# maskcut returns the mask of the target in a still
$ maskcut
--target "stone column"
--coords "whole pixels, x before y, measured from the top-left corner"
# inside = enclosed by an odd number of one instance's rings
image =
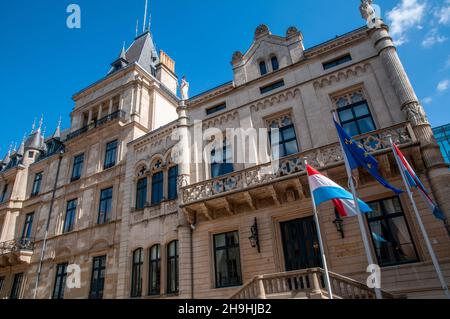
[[[109,104],[108,115],[111,115],[112,113],[113,103],[113,101],[112,97],[109,101]]]
[[[424,163],[426,167],[432,190],[438,204],[448,217],[450,210],[450,198],[447,197],[450,192],[449,180],[450,178],[450,173],[441,153],[424,110],[417,97],[397,53],[396,48],[389,34],[387,26],[383,24],[379,27],[371,30],[371,34],[375,47],[379,53],[382,63],[397,96],[400,102],[400,106],[407,119],[411,124],[414,131],[415,135],[420,143],[421,152]]]
[[[179,272],[179,280],[180,296],[183,298],[192,298],[193,292],[192,267],[194,267],[191,254],[192,250],[192,240],[191,236],[194,236],[195,231],[187,217],[182,209],[179,208],[178,213],[178,228],[179,250],[179,263],[180,267]],[[183,196],[181,188],[190,184],[190,163],[191,153],[189,139],[189,131],[187,109],[185,105],[185,101],[181,101],[177,109],[178,117],[178,124],[177,128],[179,141],[178,142],[176,163],[178,163],[179,174],[177,183],[178,193],[178,208],[183,202]]]
[[[98,117],[96,118],[101,119],[102,117],[102,112],[103,104],[100,104],[99,107],[98,113]]]

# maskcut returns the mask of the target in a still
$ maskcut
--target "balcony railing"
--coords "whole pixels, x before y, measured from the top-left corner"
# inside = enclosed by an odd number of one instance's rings
[[[292,155],[280,159],[275,169],[272,167],[273,163],[261,164],[212,179],[193,184],[182,188],[182,195],[183,205],[189,204],[225,194],[267,184],[274,180],[290,175],[306,171],[304,161],[307,160],[309,164],[317,168],[322,168],[330,165],[343,163],[342,151],[338,142],[328,145]],[[405,122],[394,126],[378,130],[362,135],[355,137],[369,152],[376,153],[390,149],[389,134],[393,141],[401,146],[416,142],[416,139],[409,124]]]
[[[125,112],[122,110],[118,110],[104,117],[94,121],[94,122],[68,134],[65,140],[68,141],[73,139],[85,133],[90,130],[101,126],[111,121],[118,119],[123,120],[125,117]]]
[[[34,247],[34,239],[32,238],[24,238],[22,239],[17,239],[9,241],[4,242],[0,242],[0,256],[5,255],[11,253],[22,251],[33,251]]]
[[[255,276],[251,281],[246,284],[237,292],[231,296],[231,299],[265,299],[278,296],[281,294],[289,294],[294,298],[300,293],[305,294],[307,298],[328,298],[324,278],[324,271],[320,267],[300,270]],[[330,283],[332,291],[334,297],[338,299],[375,299],[375,292],[366,285],[347,277],[329,271]],[[382,290],[383,299],[393,299],[394,295]]]

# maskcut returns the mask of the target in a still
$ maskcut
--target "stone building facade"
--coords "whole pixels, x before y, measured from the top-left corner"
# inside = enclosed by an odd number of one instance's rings
[[[235,52],[232,56],[233,81],[186,100],[177,97],[178,80],[174,61],[163,51],[157,53],[149,31],[138,36],[127,50],[123,49],[106,77],[74,95],[75,106],[71,113],[71,127],[44,139],[39,125],[16,151],[9,153],[0,165],[0,298],[318,298],[326,296],[318,267],[322,267],[305,168],[304,160],[341,185],[348,184],[344,164],[332,118],[335,112],[343,126],[377,158],[383,176],[395,186],[402,188],[401,177],[389,148],[388,136],[398,143],[445,214],[450,212],[448,164],[444,162],[423,109],[406,75],[386,26],[379,24],[373,27],[363,27],[311,48],[304,49],[302,32],[291,26],[284,36],[273,35],[265,24],[256,29],[253,43],[245,53]],[[374,212],[364,217],[373,252],[381,268],[382,287],[386,296],[439,297],[443,295],[409,201],[405,195],[397,196],[373,180],[366,172],[355,172],[359,196],[373,207]],[[357,218],[340,219],[330,203],[319,208],[319,220],[335,295],[345,298],[373,297],[373,291],[365,286],[367,262]],[[235,137],[227,132],[231,128],[277,128],[280,133],[278,166],[273,170],[270,154],[248,140],[237,141],[247,147],[242,156],[253,159],[229,164],[220,161],[229,157]],[[415,194],[416,201],[447,281],[450,277],[450,244],[448,226],[434,217],[419,196]],[[227,136],[215,149],[207,149],[217,132]],[[198,134],[206,139],[194,140]],[[263,137],[270,144],[271,136]]]

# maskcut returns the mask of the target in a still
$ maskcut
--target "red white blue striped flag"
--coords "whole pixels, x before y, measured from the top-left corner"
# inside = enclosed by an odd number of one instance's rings
[[[445,217],[443,213],[439,208],[434,202],[430,196],[426,189],[409,163],[398,147],[393,143],[394,150],[394,154],[399,160],[400,168],[403,171],[408,183],[412,187],[417,188],[417,189],[425,201],[432,211],[435,217],[441,220],[445,220]]]

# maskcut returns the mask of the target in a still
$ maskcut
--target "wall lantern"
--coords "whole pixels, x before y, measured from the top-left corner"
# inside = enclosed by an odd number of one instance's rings
[[[257,248],[258,252],[259,253],[260,253],[260,249],[259,238],[258,229],[257,220],[255,217],[254,222],[254,223],[251,227],[251,235],[249,238],[250,243],[253,248]]]

